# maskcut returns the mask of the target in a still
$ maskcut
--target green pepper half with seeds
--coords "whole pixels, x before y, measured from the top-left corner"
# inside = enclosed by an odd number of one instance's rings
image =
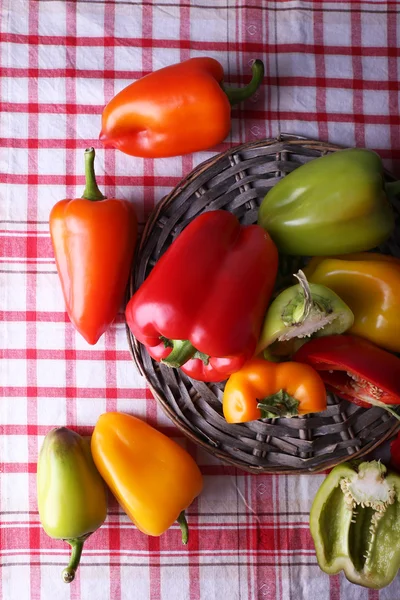
[[[380,589],[388,585],[395,577],[400,566],[400,475],[387,471],[386,467],[378,461],[344,463],[335,467],[324,480],[315,497],[310,514],[310,527],[320,568],[327,574],[337,574],[342,570],[349,581],[369,588]]]
[[[293,276],[298,279],[299,283],[286,289],[279,294],[270,305],[266,314],[256,352],[260,352],[275,342],[286,342],[295,338],[305,339],[314,335],[317,337],[344,333],[353,325],[354,316],[351,310],[336,293],[324,285],[309,283],[302,270]],[[300,342],[295,349],[301,346]]]

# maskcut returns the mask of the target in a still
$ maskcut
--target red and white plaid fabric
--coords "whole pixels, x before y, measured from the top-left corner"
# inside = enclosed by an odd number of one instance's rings
[[[249,475],[222,464],[187,441],[165,417],[129,358],[122,314],[95,347],[90,347],[74,330],[66,315],[50,244],[48,224],[49,210],[58,199],[80,195],[83,188],[83,150],[90,145],[96,147],[98,183],[107,195],[128,199],[135,204],[142,226],[155,204],[197,164],[234,144],[291,132],[347,145],[366,146],[379,152],[389,169],[400,171],[399,63],[400,6],[399,2],[359,2],[191,0],[52,1],[0,0],[0,316],[0,499],[1,565],[0,600],[215,600],[310,600],[397,600],[400,596],[400,579],[379,593],[349,584],[342,575],[329,578],[318,568],[308,527],[309,508],[323,476]],[[189,547],[182,547],[177,525],[158,539],[140,533],[112,500],[105,525],[87,541],[76,581],[67,587],[59,576],[67,561],[68,545],[48,538],[39,524],[36,500],[36,461],[43,436],[54,426],[66,425],[88,435],[100,413],[111,409],[138,414],[184,444],[200,464],[205,480],[204,492],[188,511],[191,534]],[[164,160],[135,159],[113,150],[104,151],[98,141],[101,111],[106,103],[128,83],[154,70],[195,56],[213,56],[223,64],[230,84],[243,84],[248,79],[251,59],[262,58],[266,68],[265,83],[255,98],[233,111],[232,131],[227,140],[213,151]]]

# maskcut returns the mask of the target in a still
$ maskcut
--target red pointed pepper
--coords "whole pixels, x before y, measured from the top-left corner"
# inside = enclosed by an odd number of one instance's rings
[[[137,237],[137,218],[132,204],[125,200],[107,199],[100,192],[95,181],[94,168],[95,150],[91,148],[85,151],[85,163],[86,185],[82,198],[60,200],[56,203],[50,214],[50,232],[56,263],[68,314],[73,325],[89,344],[95,344],[116,317],[124,296]]]
[[[153,358],[176,368],[181,367],[184,372],[195,379],[206,381],[221,381],[240,368],[254,353],[260,332],[262,321],[276,278],[278,257],[276,248],[269,236],[258,225],[241,226],[236,216],[226,211],[219,210],[207,212],[197,217],[185,228],[159,260],[144,282],[129,301],[126,311],[127,322],[134,336],[145,345]]]
[[[400,405],[400,358],[376,346],[367,340],[351,335],[335,335],[312,339],[299,349],[294,356],[294,361],[306,363],[314,367],[319,373],[328,389],[336,393],[341,397],[363,407],[378,406],[387,410],[399,419],[400,417],[389,405]]]

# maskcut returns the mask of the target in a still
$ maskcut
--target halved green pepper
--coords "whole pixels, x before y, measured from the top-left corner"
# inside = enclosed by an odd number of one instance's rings
[[[294,276],[298,279],[299,283],[284,290],[274,299],[267,310],[256,352],[260,352],[272,344],[297,339],[298,343],[294,346],[297,350],[302,344],[300,338],[305,343],[309,337],[313,335],[317,337],[343,333],[353,325],[354,316],[351,310],[334,291],[323,285],[309,283],[303,271],[299,270]],[[274,352],[272,356],[268,355],[267,358],[272,359]]]
[[[385,466],[377,461],[344,463],[334,468],[325,479],[315,497],[310,514],[310,528],[320,569],[329,574],[337,574],[342,570],[349,581],[368,588],[380,589],[388,585],[395,577],[400,566],[400,476],[392,472],[388,472]]]
[[[385,184],[384,175],[381,159],[376,153],[365,149],[349,149],[332,153],[313,160],[297,168],[281,180],[267,193],[260,207],[258,222],[270,235],[281,253],[305,256],[344,254],[372,249],[387,239],[394,229],[394,217],[387,195],[394,195],[400,192],[399,182]]]
[[[37,472],[37,486],[39,517],[44,530],[50,537],[63,540],[69,544],[72,550],[69,564],[63,571],[62,576],[65,583],[73,581],[79,563],[84,542],[92,533],[100,527],[106,518],[107,504],[105,485],[95,466],[90,449],[90,443],[75,432],[63,427],[52,429],[45,437],[39,456]]]

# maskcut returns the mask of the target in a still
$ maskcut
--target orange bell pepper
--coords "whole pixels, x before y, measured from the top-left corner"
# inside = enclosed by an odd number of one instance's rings
[[[252,66],[253,78],[247,86],[241,89],[223,87],[223,68],[216,59],[197,57],[184,62],[163,68],[132,83],[120,92],[108,103],[103,112],[100,139],[106,147],[114,147],[129,155],[154,158],[176,156],[211,148],[225,139],[230,129],[231,106],[251,96],[258,89],[264,74],[264,66],[260,60],[255,60]]]
[[[60,200],[53,208],[50,214],[50,232],[56,263],[68,314],[73,325],[89,344],[96,344],[101,335],[106,331],[116,316],[124,297],[137,237],[137,218],[132,204],[127,201],[115,199],[106,199],[99,190],[96,183],[94,171],[95,150],[90,148],[85,151],[85,163],[86,185],[82,198]]]
[[[339,295],[342,300],[349,306],[355,316],[353,326],[349,329],[349,333],[362,337],[389,351],[400,352],[400,326],[399,311],[400,285],[400,260],[394,257],[373,253],[364,252],[334,257],[314,257],[304,270],[310,282],[327,286]]]
[[[166,436],[140,419],[127,414],[111,412],[101,415],[94,429],[91,441],[91,448],[94,461],[98,470],[123,509],[139,530],[148,535],[157,536],[162,534],[177,520],[181,527],[183,544],[188,542],[188,530],[184,511],[201,492],[203,484],[201,472],[193,459],[182,447]]]
[[[243,368],[230,376],[225,386],[223,397],[223,413],[227,423],[238,423],[256,420],[263,418],[283,418],[319,412],[325,410],[327,405],[325,386],[319,374],[309,365],[291,362],[279,363],[270,362],[258,358],[254,358],[246,363]]]

